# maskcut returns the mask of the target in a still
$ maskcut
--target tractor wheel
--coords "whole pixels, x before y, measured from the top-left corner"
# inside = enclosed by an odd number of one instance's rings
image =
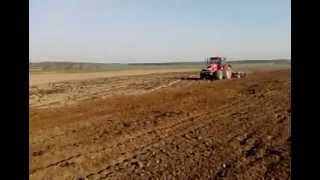
[[[207,79],[206,78],[205,75],[201,73],[200,75],[200,79],[203,80]]]
[[[231,79],[232,73],[232,69],[229,67],[225,69],[223,75],[225,79]]]
[[[222,80],[223,78],[223,71],[219,70],[217,71],[216,71],[215,75],[216,73],[216,79],[218,80]]]

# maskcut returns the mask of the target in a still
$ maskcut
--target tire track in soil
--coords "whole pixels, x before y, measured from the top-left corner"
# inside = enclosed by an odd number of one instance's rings
[[[200,126],[196,126],[192,128],[190,128],[180,132],[181,133],[176,133],[175,137],[169,136],[168,139],[178,138],[182,138],[189,139],[187,138],[186,138],[191,131],[200,130],[208,125],[208,124],[212,123],[211,121],[204,123],[204,122],[199,119],[197,119],[198,122],[202,122],[202,124]],[[139,149],[135,151],[139,154],[130,155],[132,156],[130,157],[142,155],[146,153],[139,153],[146,151],[143,149],[149,149],[150,144],[147,146],[145,146],[140,149]],[[119,166],[119,163],[121,163],[125,161],[127,161],[130,159],[124,159],[126,160],[122,160],[122,162],[118,162],[115,164],[112,165],[115,166],[113,165]],[[100,170],[95,174],[101,174],[103,171],[104,170]],[[87,178],[94,175],[94,173],[92,173],[86,176]],[[153,144],[150,145],[154,147],[154,146],[158,143],[155,143]],[[106,168],[104,169],[110,169],[110,165]],[[166,140],[164,139],[160,139],[157,141]],[[218,120],[220,117],[218,119],[216,116],[215,116]],[[209,116],[205,117],[208,118],[208,117]],[[220,116],[223,117],[225,116]]]
[[[204,124],[194,129],[189,130],[185,130],[187,131],[187,133],[183,132],[180,134],[177,135],[184,138],[185,138],[190,131],[201,130],[201,128],[205,128],[207,125],[208,124]],[[85,177],[87,177],[87,178],[95,175],[96,174],[92,173]],[[97,174],[101,174],[105,171],[101,170],[96,173]],[[111,166],[108,166],[108,167],[104,169],[106,170],[110,170]],[[138,150],[136,151],[138,152],[143,152],[145,151],[140,149]],[[141,153],[139,154],[134,155],[137,156],[145,154],[146,153]],[[117,163],[112,166],[119,166],[119,162],[117,162]],[[112,173],[109,172],[105,174],[108,174],[106,175],[114,174],[114,172]],[[126,162],[130,160],[127,159],[121,162]],[[213,124],[211,121],[209,124]],[[174,139],[180,139],[175,137]],[[246,139],[246,140],[247,141],[249,138]],[[212,137],[214,136],[209,136]],[[147,147],[142,147],[145,148]],[[198,143],[197,141],[196,143]],[[172,137],[171,138],[172,140]]]
[[[180,124],[184,122],[184,120],[180,121],[176,121],[178,122],[172,125],[175,125]],[[194,118],[196,117],[190,117],[190,119]],[[74,157],[79,157],[76,155],[74,155]],[[223,110],[225,107],[220,108]],[[52,163],[55,164],[57,163]],[[64,146],[63,148],[65,148]],[[68,157],[67,159],[69,159]]]
[[[88,154],[96,153],[100,153],[105,150],[110,149],[116,148],[122,144],[126,144],[124,143],[129,140],[126,139],[132,140],[130,139],[144,138],[144,135],[150,135],[154,130],[154,133],[158,133],[155,131],[160,131],[158,134],[162,134],[163,133],[162,131],[165,131],[181,124],[186,127],[190,127],[195,128],[196,126],[192,122],[196,121],[199,122],[199,119],[196,119],[198,115],[198,117],[204,117],[208,118],[208,114],[210,113],[202,113],[189,118],[186,119],[188,120],[181,120],[177,121],[172,125],[167,126],[163,127],[155,128],[145,132],[139,132],[139,134],[132,136],[129,135],[128,138],[123,138],[125,139],[124,142],[117,143],[115,146],[108,147],[106,148],[102,148],[101,150],[90,152],[86,152],[86,156]],[[31,174],[35,173],[36,171],[45,169],[53,166],[57,166],[62,163],[65,163],[65,161],[80,157],[84,155],[85,154],[78,154],[74,155],[65,159],[66,160],[61,160],[57,162],[55,162],[49,165],[44,168],[35,169]],[[221,114],[226,113],[224,112],[226,107],[221,107]],[[190,119],[192,124],[190,125],[185,122]],[[217,116],[221,115],[219,114],[215,115]],[[238,102],[239,104],[242,100]],[[157,138],[156,141],[159,141]],[[200,122],[204,123],[203,121]],[[220,110],[216,111],[219,112],[219,111]],[[203,126],[203,125],[204,124],[200,125]],[[119,140],[116,141],[119,142]],[[78,146],[80,145],[79,143]]]

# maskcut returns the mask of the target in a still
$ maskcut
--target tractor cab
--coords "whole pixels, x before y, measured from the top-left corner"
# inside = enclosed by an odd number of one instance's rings
[[[207,70],[213,71],[214,72],[222,68],[224,63],[225,63],[226,58],[220,57],[208,57],[210,58],[206,58],[206,66]]]
[[[226,58],[222,57],[208,57],[210,58],[206,58],[206,62],[207,66],[214,64],[221,65],[226,61]]]

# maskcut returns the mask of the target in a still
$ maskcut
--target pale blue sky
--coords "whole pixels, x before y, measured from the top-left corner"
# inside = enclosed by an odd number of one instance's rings
[[[193,61],[202,60],[206,56],[224,56],[230,59],[258,59],[291,58],[291,5],[289,0],[30,0],[30,58],[32,62],[41,61],[66,61],[89,62],[150,62],[173,61]]]

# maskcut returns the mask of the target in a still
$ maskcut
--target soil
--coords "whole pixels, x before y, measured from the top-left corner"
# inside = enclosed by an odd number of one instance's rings
[[[189,72],[141,75],[103,78],[88,80],[60,82],[30,87],[30,112],[29,169],[30,179],[291,179],[291,132],[290,128],[291,112],[290,102],[291,94],[291,83],[290,70],[277,70],[266,72],[254,72],[242,79],[223,80],[219,81],[197,80],[197,78],[183,78],[197,75]]]
[[[191,69],[193,68],[185,69],[181,68],[179,69],[175,68],[177,69],[144,69],[138,70],[140,69],[124,70],[114,70],[98,72],[80,72],[76,73],[72,72],[63,72],[65,73],[57,72],[47,72],[33,73],[29,73],[29,82],[31,86],[47,84],[48,83],[53,83],[69,81],[88,80],[93,80],[99,78],[117,77],[122,76],[144,75],[152,74],[157,73],[157,74],[161,73],[180,72],[188,72],[192,71],[194,72],[199,70],[197,69]]]

